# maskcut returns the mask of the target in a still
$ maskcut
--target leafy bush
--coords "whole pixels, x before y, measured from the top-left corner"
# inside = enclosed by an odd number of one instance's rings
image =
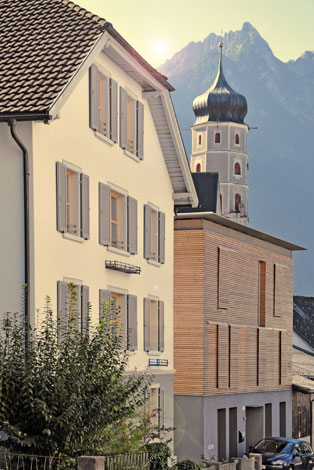
[[[199,470],[202,468],[201,465],[198,464],[188,459],[182,460],[184,461],[179,462],[175,465],[175,469],[178,470]]]
[[[0,337],[0,415],[1,429],[9,438],[1,443],[11,451],[41,455],[64,455],[74,457],[78,455],[99,455],[104,452],[104,430],[121,420],[134,416],[137,410],[144,406],[145,394],[149,380],[145,373],[125,374],[129,356],[120,350],[120,338],[114,333],[115,329],[107,318],[112,318],[112,308],[105,307],[109,312],[97,327],[89,327],[89,332],[82,333],[76,329],[75,311],[68,314],[68,325],[59,345],[57,339],[57,324],[54,320],[49,297],[47,297],[44,320],[38,331],[29,331],[27,347],[25,341],[25,329],[23,321],[17,314],[7,316]]]
[[[170,449],[168,445],[160,442],[161,443],[153,443],[145,445],[142,450],[148,452],[149,456],[149,463],[148,470],[168,470],[168,459],[171,455]]]

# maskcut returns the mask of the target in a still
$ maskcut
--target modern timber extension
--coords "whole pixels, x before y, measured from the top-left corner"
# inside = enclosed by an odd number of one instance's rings
[[[266,435],[291,435],[291,407],[292,397],[291,382],[293,286],[293,268],[292,251],[302,248],[232,221],[211,212],[178,214],[175,221],[174,250],[174,364],[176,371],[174,382],[175,404],[175,452],[179,459],[188,458],[200,459],[201,455],[214,456],[220,460],[243,454],[250,446]]]

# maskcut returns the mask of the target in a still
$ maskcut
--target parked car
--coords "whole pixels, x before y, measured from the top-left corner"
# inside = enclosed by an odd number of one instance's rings
[[[313,450],[307,442],[302,440],[282,437],[267,437],[258,442],[257,444],[249,449],[249,453],[258,453],[262,454],[262,466],[267,470],[291,469],[298,470],[311,470],[314,464],[314,457]]]

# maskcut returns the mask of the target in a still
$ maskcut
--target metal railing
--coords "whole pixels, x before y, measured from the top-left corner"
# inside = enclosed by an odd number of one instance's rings
[[[0,452],[0,469],[3,470],[76,470],[76,459],[72,458],[52,456],[43,456],[24,454],[10,453],[4,452]]]

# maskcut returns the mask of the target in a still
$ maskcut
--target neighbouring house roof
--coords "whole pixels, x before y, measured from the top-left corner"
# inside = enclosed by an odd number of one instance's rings
[[[292,370],[293,382],[294,387],[304,389],[303,391],[314,392],[314,354],[306,351],[299,348],[293,347],[293,366]]]
[[[314,297],[298,296],[294,296],[293,317],[293,326],[296,332],[303,338],[314,348]]]
[[[185,207],[179,209],[179,213],[194,212],[217,212],[217,204],[219,180],[219,174],[216,172],[196,172],[192,174],[193,180],[196,190],[199,202],[198,207],[193,209]]]
[[[173,197],[175,205],[188,205],[197,206],[198,201],[187,158],[169,92],[174,90],[165,77],[146,62],[114,28],[111,23],[89,12],[68,0],[0,0],[0,16],[1,20],[0,39],[0,122],[13,118],[19,120],[40,120],[47,121],[57,117],[61,108],[93,61],[102,51],[126,73],[140,84],[151,111],[173,189]]]
[[[0,60],[0,114],[7,113],[29,113],[38,114],[49,113],[49,108],[102,36],[107,31],[158,81],[169,90],[174,90],[166,78],[147,63],[119,34],[110,23],[67,0],[0,0],[0,15],[1,19],[0,40],[1,47]]]
[[[281,247],[286,249],[292,251],[306,250],[306,248],[300,246],[289,242],[285,240],[275,237],[264,232],[259,231],[248,226],[243,225],[233,221],[229,219],[219,215],[213,212],[194,212],[190,211],[186,213],[178,213],[174,219],[179,220],[203,219],[234,230],[248,235],[253,237],[270,243]]]

